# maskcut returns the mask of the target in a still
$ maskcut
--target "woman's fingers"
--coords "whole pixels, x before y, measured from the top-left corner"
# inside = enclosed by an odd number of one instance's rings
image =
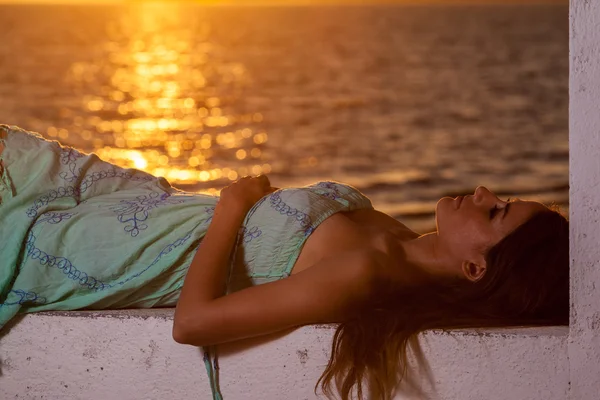
[[[238,179],[238,182],[247,182],[243,184],[246,185],[255,185],[256,183],[260,186],[263,190],[270,191],[278,190],[280,188],[276,188],[273,190],[271,190],[271,186],[270,181],[267,175],[261,174],[262,175],[254,176],[247,175]],[[249,183],[253,181],[256,182],[255,184]]]
[[[258,175],[257,178],[258,179],[260,180],[264,187],[270,187],[270,182],[267,176],[268,175],[260,174],[262,175]]]

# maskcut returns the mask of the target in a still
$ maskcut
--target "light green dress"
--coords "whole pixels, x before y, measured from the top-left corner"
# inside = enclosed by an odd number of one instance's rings
[[[125,169],[104,161],[94,154],[86,154],[15,126],[0,125],[0,140],[6,145],[0,159],[4,168],[0,180],[0,330],[15,314],[52,310],[142,308],[175,306],[188,268],[211,221],[218,196],[178,191],[163,178],[134,169]],[[287,277],[308,237],[321,222],[336,212],[373,207],[369,199],[352,186],[332,181],[324,181],[298,188],[284,188],[263,197],[248,213],[240,229],[229,267],[227,293]],[[207,347],[204,354],[214,399],[221,399],[214,367],[218,368],[214,347]]]

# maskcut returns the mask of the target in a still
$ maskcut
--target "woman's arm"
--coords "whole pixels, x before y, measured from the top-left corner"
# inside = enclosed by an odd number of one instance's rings
[[[355,306],[370,295],[371,282],[380,260],[380,255],[362,250],[347,253],[324,260],[302,272],[280,280],[255,286],[224,296],[226,279],[231,254],[237,238],[237,233],[248,210],[265,193],[271,191],[267,178],[246,179],[223,190],[212,221],[187,273],[175,313],[172,336],[178,343],[204,346],[262,335],[300,325],[342,321]]]
[[[243,208],[231,205],[226,209],[222,202],[218,202],[215,208],[213,218],[203,239],[189,267],[176,308],[173,325],[178,326],[185,322],[190,315],[201,306],[225,294],[227,273],[231,254],[237,238],[237,233],[242,223],[246,213]]]
[[[357,250],[330,257],[321,261],[307,269],[283,279],[250,287],[213,300],[189,311],[184,324],[174,325],[173,338],[177,343],[198,346],[209,346],[267,334],[309,324],[342,322],[350,317],[360,305],[372,295],[372,283],[376,275],[379,255],[362,250]]]

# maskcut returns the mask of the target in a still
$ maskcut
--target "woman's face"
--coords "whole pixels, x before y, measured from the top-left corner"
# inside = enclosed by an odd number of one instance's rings
[[[455,199],[448,197],[441,198],[436,206],[436,223],[438,234],[439,244],[453,261],[453,265],[460,266],[461,271],[455,271],[458,275],[463,274],[470,280],[476,280],[483,276],[485,266],[484,257],[485,252],[538,212],[549,209],[540,202],[521,200],[517,198],[511,199],[510,203],[500,199],[492,192],[483,186],[478,186],[475,191],[474,195],[460,196]],[[480,263],[479,271],[476,265],[470,265],[470,263]]]

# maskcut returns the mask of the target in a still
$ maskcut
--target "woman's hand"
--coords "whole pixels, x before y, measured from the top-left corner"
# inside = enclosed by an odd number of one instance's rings
[[[271,187],[269,179],[266,175],[260,175],[256,177],[244,176],[221,190],[219,203],[228,210],[235,209],[239,210],[245,214],[264,196],[279,189]]]

